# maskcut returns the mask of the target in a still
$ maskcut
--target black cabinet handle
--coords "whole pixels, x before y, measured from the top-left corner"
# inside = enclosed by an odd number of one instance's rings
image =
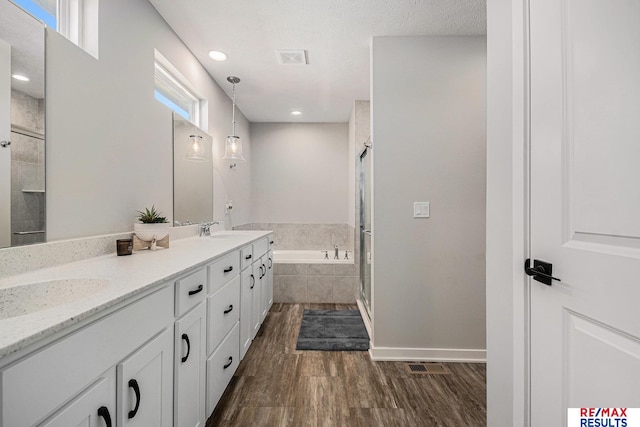
[[[190,352],[190,341],[188,336],[186,333],[181,335],[182,340],[186,341],[187,347],[187,354],[183,357],[181,359],[182,363],[185,363],[187,360],[189,356]]]
[[[245,256],[245,260],[247,260],[252,259],[252,255],[250,254]]]
[[[232,271],[233,270],[233,266],[230,266],[222,271],[225,273],[227,273]]]
[[[203,290],[203,285],[201,284],[194,290],[192,290],[188,292],[189,297],[190,296],[194,296],[193,295],[197,294]]]
[[[270,244],[273,245],[274,243],[273,239],[272,241],[271,239]]]
[[[97,412],[99,417],[101,417],[105,420],[106,427],[112,427],[112,424],[110,414],[108,408],[105,406],[101,406],[98,410]]]
[[[273,265],[273,261],[271,257],[269,257],[269,269],[271,269]]]
[[[233,305],[229,305],[229,308],[226,310],[224,310],[224,314],[226,314],[230,313],[233,309]]]
[[[250,289],[254,289],[255,285],[255,276],[252,274],[250,275],[251,283]]]
[[[139,409],[140,402],[141,398],[141,394],[139,386],[136,380],[134,379],[130,379],[128,383],[128,387],[133,388],[136,398],[136,402],[135,406],[133,410],[129,411],[128,415],[128,419],[131,419],[135,417]]]
[[[266,275],[267,271],[266,265],[264,264],[262,264],[262,274],[261,278],[262,278]]]
[[[230,367],[231,366],[233,362],[233,359],[230,355],[228,363],[223,366],[223,369],[226,369]]]

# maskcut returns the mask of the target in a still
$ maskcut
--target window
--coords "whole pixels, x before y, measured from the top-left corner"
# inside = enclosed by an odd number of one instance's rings
[[[178,70],[165,58],[156,49],[155,54],[155,90],[154,94],[156,99],[184,118],[197,125],[202,127],[200,116],[200,111],[204,106],[202,100],[197,95],[186,78],[180,74]]]
[[[98,0],[59,0],[58,9],[58,32],[96,58],[98,58]]]
[[[55,30],[97,59],[98,55],[98,0],[11,0],[37,19],[41,20],[49,27]]]
[[[56,0],[11,0],[17,5],[37,19],[45,23],[49,28],[57,29],[56,4]]]

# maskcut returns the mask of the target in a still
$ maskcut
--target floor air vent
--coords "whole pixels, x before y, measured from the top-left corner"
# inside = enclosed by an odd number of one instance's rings
[[[412,374],[437,375],[446,375],[451,373],[447,367],[440,363],[421,363],[409,362],[405,363],[405,367],[408,373]]]

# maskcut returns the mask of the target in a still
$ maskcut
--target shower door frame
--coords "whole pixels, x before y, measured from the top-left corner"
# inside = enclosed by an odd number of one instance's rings
[[[360,266],[360,274],[359,278],[360,286],[360,298],[366,310],[368,316],[371,318],[371,265],[367,259],[367,253],[365,241],[367,234],[371,240],[373,236],[370,229],[366,229],[366,190],[371,188],[371,173],[367,178],[365,170],[365,162],[371,162],[371,144],[368,139],[358,157],[358,161],[359,207],[359,236],[360,246],[359,250]],[[369,289],[367,296],[366,283],[365,277],[369,277]],[[369,212],[369,226],[371,223],[371,212]],[[365,271],[369,268],[368,275]]]

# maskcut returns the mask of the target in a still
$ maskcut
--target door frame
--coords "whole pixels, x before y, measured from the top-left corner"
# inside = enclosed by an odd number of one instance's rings
[[[529,74],[529,0],[488,0],[487,5],[487,95],[487,252],[486,256],[487,310],[487,424],[493,426],[530,426],[530,279],[523,272],[523,263],[530,251],[529,206],[530,201],[529,180],[530,119],[529,114],[530,81]]]

